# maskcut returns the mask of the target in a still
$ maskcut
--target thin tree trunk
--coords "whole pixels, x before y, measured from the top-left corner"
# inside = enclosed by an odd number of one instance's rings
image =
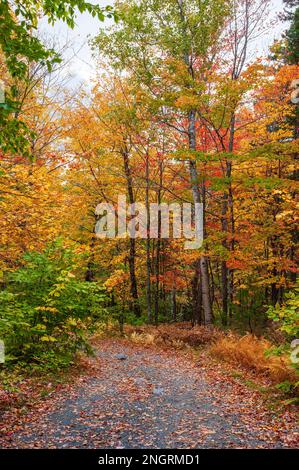
[[[212,311],[209,287],[209,275],[207,258],[205,256],[201,256],[199,261],[201,280],[201,291],[202,303],[204,318],[204,322],[207,326],[212,323]],[[190,177],[194,204],[203,202],[203,231],[205,235],[205,184],[203,180],[202,184],[202,196],[200,193],[198,182],[198,174],[195,160],[189,160]],[[188,116],[188,125],[189,147],[190,150],[196,150],[196,130],[195,125],[196,111],[191,109]]]
[[[159,312],[159,300],[160,268],[160,264],[161,242],[161,213],[162,212],[158,211],[158,236],[156,246],[156,255],[155,272],[156,280],[155,284],[156,284],[155,298],[154,309],[155,323],[158,324]],[[160,159],[159,164],[159,187],[157,195],[157,204],[160,205],[161,203],[161,193],[163,172],[162,163]]]
[[[136,248],[135,239],[130,236],[130,246],[128,262],[129,260],[130,279],[130,288],[133,305],[133,310],[134,314],[138,317],[141,315],[139,301],[136,275],[135,268]],[[130,204],[134,204],[135,200],[134,197],[132,180],[131,171],[129,163],[129,158],[127,149],[124,149],[122,153],[124,165],[124,169],[126,178],[129,201]]]
[[[176,289],[177,288],[173,287],[172,292],[172,319],[175,323],[177,320],[177,310],[176,293]]]
[[[150,216],[149,193],[149,159],[147,154],[146,156],[146,200],[147,222],[147,228],[146,251],[146,264],[147,268],[146,283],[146,291],[147,313],[147,319],[150,324],[153,320],[152,316],[151,299],[151,254],[150,231]]]
[[[227,191],[225,191],[223,195],[221,225],[222,223],[222,230],[224,233],[224,237],[223,244],[225,251],[230,250],[230,252],[234,252],[234,224],[233,196],[231,180],[232,172],[232,162],[230,158],[226,158],[225,173],[228,183]],[[224,326],[228,325],[228,320],[232,315],[231,306],[233,302],[233,271],[227,267],[227,261],[223,260],[221,264],[222,304],[223,313],[222,316],[222,321]],[[230,129],[229,146],[228,150],[231,154],[234,149],[235,123],[235,113],[233,113],[231,117]],[[227,242],[227,236],[229,231],[228,216],[230,214],[230,220],[231,242],[229,246]]]
[[[91,253],[88,261],[87,268],[85,275],[85,281],[90,282],[94,282],[95,278],[94,267],[94,250],[96,239],[95,235],[93,235],[91,239],[90,246],[90,251]]]
[[[159,210],[158,215],[158,237],[156,245],[156,250],[155,271],[155,288],[156,286],[155,292],[154,313],[155,319],[155,323],[157,324],[158,323],[159,311],[159,290],[160,280],[159,282],[160,276],[160,263],[161,241],[161,214]]]
[[[200,260],[197,260],[196,264],[195,271],[192,281],[192,307],[193,325],[198,325],[202,323],[202,305],[201,301],[202,297],[201,292],[200,269]]]

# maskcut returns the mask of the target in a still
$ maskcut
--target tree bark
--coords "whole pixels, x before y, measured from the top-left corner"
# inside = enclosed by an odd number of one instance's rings
[[[199,262],[201,281],[201,295],[204,319],[204,323],[208,325],[212,323],[212,310],[209,286],[209,275],[207,258],[205,256],[201,256]],[[189,167],[192,191],[194,204],[203,202],[203,216],[205,212],[205,184],[203,180],[202,185],[202,194],[200,194],[197,169],[195,160],[189,159]],[[196,110],[191,110],[188,115],[188,125],[189,147],[190,150],[196,150],[196,130],[195,126],[196,114]],[[203,231],[205,235],[205,216],[203,222]],[[196,305],[197,300],[193,299]]]
[[[129,261],[130,281],[130,289],[132,300],[132,307],[134,314],[138,317],[140,317],[141,313],[140,309],[138,293],[135,267],[136,249],[135,239],[130,236],[130,245],[128,261]],[[128,195],[130,204],[135,204],[131,172],[129,161],[128,150],[124,149],[122,153],[124,165],[125,176],[126,178]]]
[[[172,319],[175,323],[177,320],[177,310],[176,293],[176,289],[177,288],[173,287],[172,292]]]
[[[209,289],[209,278],[208,265],[206,257],[202,256],[199,261],[201,281],[202,288],[201,292],[204,320],[205,324],[209,324],[212,323],[212,308]],[[196,161],[190,158],[189,163],[189,167],[192,190],[194,204],[201,203],[201,197],[198,185],[198,176],[197,172]],[[188,114],[188,129],[189,149],[196,151],[196,109],[191,109]],[[186,48],[182,57],[186,65],[189,74],[192,79],[194,79],[194,72],[191,54],[189,50]],[[178,0],[179,14],[181,19],[183,35],[187,35],[187,26],[183,0]],[[204,181],[202,184],[202,193],[204,190]],[[203,198],[203,204],[205,203],[204,198],[204,194],[202,194]],[[193,300],[196,304],[196,299]]]
[[[156,286],[155,292],[154,313],[155,323],[158,324],[159,310],[159,300],[160,278],[160,264],[161,242],[161,213],[162,212],[158,211],[158,236],[156,246],[156,251],[155,274],[156,278],[155,282]],[[159,162],[159,186],[157,194],[157,203],[160,207],[161,201],[161,195],[163,172],[163,164],[161,160]]]
[[[152,323],[153,319],[152,317],[151,296],[151,255],[150,232],[150,216],[149,193],[149,159],[147,154],[146,156],[146,200],[147,222],[147,228],[146,251],[146,265],[147,269],[146,282],[146,291],[147,313],[147,317],[148,323]]]

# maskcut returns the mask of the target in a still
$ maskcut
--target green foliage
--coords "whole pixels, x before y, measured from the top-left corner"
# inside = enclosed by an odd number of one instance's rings
[[[289,382],[291,381],[284,381],[277,385],[276,384],[276,388],[286,395],[290,395],[291,396],[296,395],[299,386],[299,382],[294,383],[296,384]],[[299,399],[298,396],[294,396],[296,397],[288,400],[287,400],[286,404],[297,404],[299,403]]]
[[[28,157],[30,156],[30,147],[29,142],[30,136],[33,137],[33,134],[24,122],[12,117],[11,113],[13,109],[10,105],[7,105],[9,99],[7,97],[7,102],[4,104],[9,107],[0,106],[0,147],[3,153],[8,153],[21,154]],[[12,106],[15,106],[17,103],[13,102]]]
[[[138,326],[144,325],[147,321],[147,316],[144,314],[143,313],[140,317],[136,317],[132,312],[126,312],[125,315],[125,322],[131,325]]]
[[[299,337],[299,282],[297,285],[290,293],[286,294],[286,299],[285,303],[281,306],[277,305],[275,307],[271,306],[268,310],[268,317],[275,322],[280,322],[280,329],[285,332],[292,337]]]
[[[28,65],[28,62],[44,61],[50,71],[52,66],[59,58],[53,49],[47,49],[37,37],[32,32],[36,30],[40,13],[47,17],[50,24],[54,24],[56,20],[62,20],[71,28],[75,27],[76,8],[82,13],[86,11],[103,22],[105,16],[111,17],[114,14],[112,8],[108,6],[103,8],[82,0],[28,0],[25,2],[19,0],[13,1],[3,0],[0,5],[0,27],[2,32],[0,42],[1,48],[6,58],[8,70],[12,77],[16,77],[25,79]]]
[[[100,21],[104,20],[105,16],[110,17],[114,16],[113,8],[109,6],[103,7],[81,0],[28,0],[24,2],[20,0],[11,1],[3,0],[0,3],[0,48],[4,55],[8,72],[13,79],[26,81],[29,64],[37,62],[47,67],[50,72],[55,64],[59,63],[61,59],[53,49],[48,49],[35,34],[40,14],[48,18],[49,24],[54,24],[56,20],[62,20],[71,28],[75,27],[76,9],[82,13],[87,11],[94,17],[98,17]],[[15,117],[12,112],[19,108],[20,104],[13,98],[13,88],[7,94],[5,103],[0,105],[0,148],[5,152],[19,153],[24,154],[28,153],[28,141],[30,132],[26,125]]]
[[[286,5],[285,15],[284,15],[283,19],[290,21],[290,26],[286,33],[288,54],[287,59],[289,63],[294,64],[298,64],[299,60],[299,9],[297,1],[291,0],[283,0]],[[294,10],[288,10],[288,8],[294,8]]]
[[[284,381],[276,386],[276,388],[280,390],[284,393],[286,394],[290,394],[292,392],[294,388],[294,384],[288,381]],[[297,384],[296,384],[297,386],[299,385]]]
[[[292,338],[293,337],[298,338],[299,334],[299,284],[298,282],[295,289],[287,294],[285,303],[281,306],[277,305],[274,307],[270,307],[267,312],[270,319],[280,323],[280,329],[286,333]],[[299,382],[294,384],[289,382],[283,382],[277,386],[282,392],[289,394],[294,394],[298,392]],[[276,354],[278,355],[286,351],[291,357],[299,354],[292,348],[292,344],[290,345],[285,345],[270,352],[270,354]],[[292,365],[299,376],[299,363],[293,360],[292,361]],[[298,346],[295,346],[298,352]]]
[[[97,320],[102,320],[105,315],[104,303],[107,298],[104,289],[96,283],[91,283],[77,279],[76,274],[78,261],[71,250],[64,248],[59,242],[47,248],[43,253],[27,253],[24,258],[24,266],[9,275],[8,282],[8,288],[0,293],[1,316],[0,321],[0,337],[4,340],[6,353],[6,361],[28,363],[47,368],[63,367],[69,364],[77,350],[91,351],[88,341],[88,334],[94,330]]]
[[[161,62],[161,53],[166,54],[169,59],[167,72],[172,75],[176,73],[172,59],[181,61],[190,53],[199,56],[205,55],[215,40],[229,13],[230,2],[226,0],[214,0],[199,2],[192,0],[187,0],[182,3],[172,0],[128,0],[127,2],[116,2],[116,12],[120,23],[109,30],[102,30],[99,36],[93,41],[93,47],[109,58],[114,68],[122,69],[130,71],[134,70],[135,75],[146,86],[151,87],[153,79],[157,80],[157,76],[164,76],[163,68],[166,64]],[[189,76],[184,76],[183,80],[177,75],[178,82],[171,88],[167,82],[167,93],[159,97],[155,95],[155,100],[158,108],[164,105],[173,106],[179,96],[178,85],[186,92],[197,88],[196,81]]]

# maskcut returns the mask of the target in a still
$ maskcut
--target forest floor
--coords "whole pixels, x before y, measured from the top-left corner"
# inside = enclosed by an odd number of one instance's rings
[[[16,407],[2,411],[0,447],[5,448],[288,448],[298,446],[298,431],[294,414],[288,409],[278,412],[267,407],[259,391],[248,387],[218,366],[199,359],[195,360],[180,351],[160,349],[133,344],[126,340],[109,338],[98,341],[96,356],[83,374],[70,383],[57,385],[49,394],[22,408]],[[118,354],[127,356],[123,360]]]

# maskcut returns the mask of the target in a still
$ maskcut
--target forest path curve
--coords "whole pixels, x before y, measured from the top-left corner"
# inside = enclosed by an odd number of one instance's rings
[[[69,394],[55,397],[48,411],[37,415],[33,412],[24,426],[12,434],[9,445],[3,447],[22,448],[257,448],[269,448],[292,447],[294,443],[293,425],[290,434],[290,425],[266,409],[257,393],[220,374],[210,366],[205,367],[201,364],[196,364],[182,354],[171,350],[165,351],[133,345],[127,342],[108,340],[103,340],[99,345],[98,358],[100,362],[101,370],[98,376],[90,378],[82,385],[75,386]],[[124,354],[128,357],[121,361],[116,354]]]

